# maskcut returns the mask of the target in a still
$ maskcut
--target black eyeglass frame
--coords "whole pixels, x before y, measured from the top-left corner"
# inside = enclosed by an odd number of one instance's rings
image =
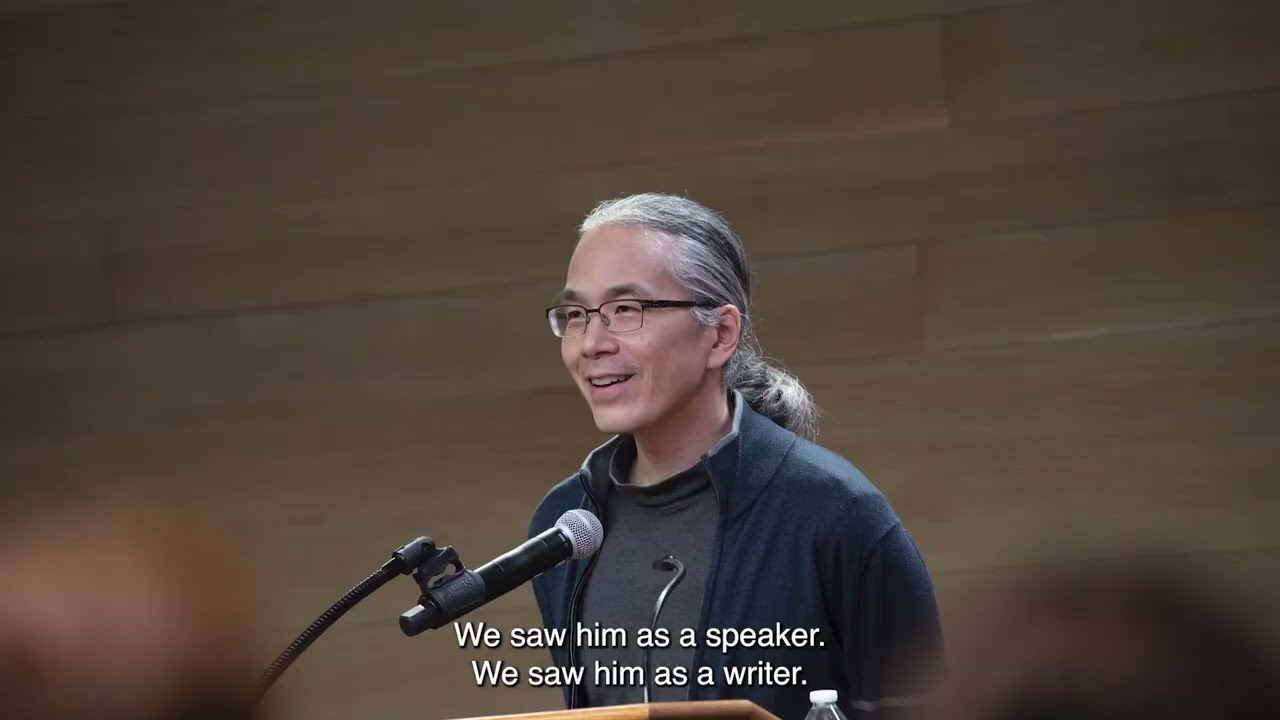
[[[711,308],[718,307],[718,304],[704,301],[678,300],[646,300],[635,298],[619,298],[602,303],[594,308],[576,304],[563,304],[547,307],[544,311],[544,318],[551,324],[551,313],[557,309],[566,308],[580,308],[586,313],[586,320],[583,334],[590,321],[590,315],[594,313],[601,316],[607,328],[610,322],[599,312],[604,305],[624,302],[638,304],[641,308],[641,324],[632,330],[619,331],[623,333],[633,332],[643,327],[643,311],[649,309],[676,308]],[[564,335],[557,335],[557,337],[573,337]]]

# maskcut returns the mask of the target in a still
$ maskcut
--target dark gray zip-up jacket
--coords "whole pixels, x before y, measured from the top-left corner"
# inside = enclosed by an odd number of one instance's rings
[[[942,660],[942,633],[933,588],[923,559],[886,499],[854,466],[836,454],[795,435],[749,407],[735,390],[733,428],[701,461],[711,480],[720,513],[698,631],[700,642],[689,672],[689,700],[747,699],[785,720],[802,720],[810,706],[809,690],[838,689],[839,704],[848,717],[891,717],[890,709],[920,701],[920,692],[909,675],[918,662],[938,668]],[[573,643],[582,590],[595,558],[564,563],[533,579],[533,589],[546,629],[568,629],[566,645],[550,649],[553,661],[563,669],[580,665],[580,653]],[[553,486],[534,512],[528,536],[547,530],[568,509],[585,508],[603,519],[610,486],[605,465],[618,436],[591,452],[578,472]],[[707,647],[707,629],[778,629],[813,628],[820,643],[807,647]],[[725,670],[765,664],[801,668],[795,684],[730,683]],[[581,686],[564,687],[566,708],[582,707]],[[715,683],[705,687],[697,682],[701,666],[713,669]]]

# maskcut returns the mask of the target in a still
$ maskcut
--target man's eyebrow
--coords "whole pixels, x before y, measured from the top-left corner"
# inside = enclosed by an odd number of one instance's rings
[[[582,295],[571,289],[565,288],[558,292],[551,300],[551,305],[557,305],[567,303],[582,303]]]

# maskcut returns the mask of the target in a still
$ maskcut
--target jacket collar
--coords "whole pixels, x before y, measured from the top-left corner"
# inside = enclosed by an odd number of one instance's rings
[[[721,508],[728,519],[732,519],[750,507],[772,480],[787,453],[796,441],[797,436],[751,408],[739,390],[730,390],[734,410],[731,430],[700,458],[719,498]],[[616,435],[587,454],[579,472],[584,484],[602,508],[610,490],[609,472],[611,459],[616,448],[627,438],[623,435]]]

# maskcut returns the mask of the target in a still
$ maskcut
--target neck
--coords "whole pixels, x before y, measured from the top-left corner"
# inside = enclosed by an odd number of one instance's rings
[[[732,428],[732,419],[726,394],[718,377],[710,377],[708,382],[685,403],[675,409],[652,427],[634,433],[637,452],[630,482],[638,486],[651,486],[695,465]]]

